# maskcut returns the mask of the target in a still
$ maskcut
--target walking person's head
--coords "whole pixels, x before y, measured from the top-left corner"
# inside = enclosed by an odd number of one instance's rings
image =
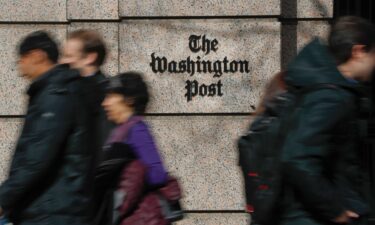
[[[365,81],[371,79],[371,75],[375,67],[375,28],[373,24],[363,18],[352,16],[346,16],[338,19],[332,27],[329,37],[328,44],[329,49],[336,61],[339,69],[342,74],[348,77],[356,80]]]
[[[134,114],[142,114],[145,112],[147,105],[149,101],[149,94],[147,85],[143,79],[141,74],[137,72],[126,72],[111,78],[110,82],[108,86],[108,91],[105,99],[102,104],[107,114],[108,119],[116,123],[121,123],[125,122],[128,117]]]
[[[63,50],[63,54],[60,63],[65,64],[69,64],[71,68],[79,70],[82,76],[88,76],[98,71],[105,61],[106,56],[107,52],[106,47],[104,41],[99,33],[95,31],[91,30],[85,30],[81,29],[73,32],[68,35],[68,38],[64,45]]]
[[[43,31],[36,31],[26,36],[20,43],[18,49],[18,64],[19,70],[22,76],[30,80],[34,80],[41,75],[53,67],[54,67],[58,60],[59,54],[58,47],[57,43],[53,40],[47,32]]]

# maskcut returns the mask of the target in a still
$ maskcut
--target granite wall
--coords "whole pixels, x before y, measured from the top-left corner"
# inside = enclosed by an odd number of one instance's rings
[[[19,77],[17,72],[15,48],[20,39],[30,32],[40,29],[48,30],[62,43],[68,32],[81,28],[89,28],[101,31],[111,52],[104,70],[109,75],[114,75],[120,71],[135,70],[144,72],[153,96],[146,118],[151,126],[169,171],[181,178],[185,194],[183,204],[188,217],[177,225],[244,225],[249,223],[250,219],[243,211],[244,206],[243,193],[237,160],[236,140],[246,130],[261,95],[263,87],[273,74],[281,70],[303,46],[316,35],[324,37],[328,30],[333,11],[333,0],[212,0],[203,1],[193,0],[166,1],[146,0],[141,1],[131,0],[36,0],[32,1],[16,0],[0,0],[0,180],[5,179],[15,141],[22,125],[26,99],[24,92],[28,84]]]

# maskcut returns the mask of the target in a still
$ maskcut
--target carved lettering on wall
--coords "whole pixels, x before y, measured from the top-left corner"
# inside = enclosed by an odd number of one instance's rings
[[[214,78],[219,79],[218,81],[208,84],[201,83],[195,79],[186,81],[185,91],[185,96],[188,102],[192,101],[194,97],[198,96],[205,97],[213,97],[217,96],[220,97],[224,95],[223,90],[223,84],[220,79],[224,74],[245,73],[250,73],[250,68],[249,61],[245,60],[231,60],[226,57],[215,60],[205,60],[198,56],[189,56],[185,59],[179,60],[169,60],[167,57],[158,55],[155,52],[151,54],[151,61],[150,65],[152,70],[155,74],[161,74],[165,73],[174,74],[186,74],[192,77],[196,74],[210,74]],[[216,39],[211,40],[206,37],[206,35],[191,35],[188,39],[189,43],[188,45],[191,52],[196,53],[202,52],[206,55],[219,50],[218,47],[219,41]]]

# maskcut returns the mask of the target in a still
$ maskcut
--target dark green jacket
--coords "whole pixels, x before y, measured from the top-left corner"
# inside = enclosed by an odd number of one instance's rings
[[[83,225],[88,224],[88,213],[90,187],[89,172],[92,161],[92,155],[87,146],[88,141],[87,134],[87,116],[86,111],[80,102],[78,91],[80,90],[79,83],[80,76],[62,66],[57,66],[40,77],[32,83],[28,91],[29,99],[28,107],[24,125],[16,147],[11,166],[9,177],[0,187],[0,205],[16,224],[24,224]]]
[[[358,146],[359,136],[357,123],[358,101],[358,93],[359,83],[346,79],[337,69],[335,62],[324,45],[320,44],[319,40],[315,40],[303,49],[288,69],[286,80],[288,85],[295,88],[310,88],[322,84],[329,84],[333,86],[308,92],[302,97],[298,107],[292,115],[291,121],[288,125],[289,129],[283,148],[283,165],[286,182],[282,209],[284,218],[307,217],[320,222],[315,224],[324,224],[338,216],[346,210],[351,210],[360,214],[366,214],[368,209],[362,194],[363,184],[361,165],[361,152]]]

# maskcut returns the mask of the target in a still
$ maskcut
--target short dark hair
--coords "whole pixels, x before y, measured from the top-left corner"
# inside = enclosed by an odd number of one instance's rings
[[[47,55],[49,59],[50,60],[54,63],[57,63],[59,55],[58,45],[57,44],[49,34],[49,33],[45,31],[40,30],[31,33],[24,38],[19,45],[18,53],[22,56],[33,50],[37,50],[38,49],[44,51]]]
[[[132,99],[132,107],[134,107],[136,114],[143,114],[145,111],[150,98],[147,85],[143,78],[142,74],[138,72],[131,71],[129,72],[125,72],[111,78],[107,90],[108,93],[115,93],[122,94],[126,98]]]
[[[90,30],[80,29],[69,34],[68,39],[76,39],[80,40],[83,44],[83,50],[82,48],[83,53],[97,53],[97,57],[94,63],[95,66],[101,66],[105,61],[107,50],[105,44],[101,35],[97,32],[93,30]]]
[[[358,17],[354,16],[347,16],[336,19],[337,20],[331,28],[331,30],[328,41],[328,46],[330,51],[335,58],[338,65],[347,62],[351,58],[352,52],[352,47],[355,45],[366,45],[365,50],[368,52],[375,48],[375,29],[374,25],[370,22],[363,18]]]

